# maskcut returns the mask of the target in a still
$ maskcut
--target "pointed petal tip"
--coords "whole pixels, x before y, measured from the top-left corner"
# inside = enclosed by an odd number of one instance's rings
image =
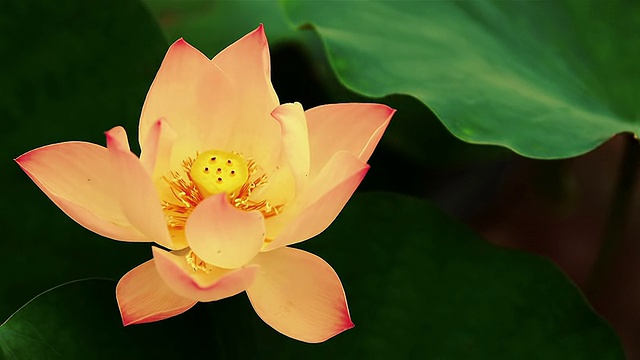
[[[396,113],[397,109],[395,109],[385,104],[377,104],[380,106],[388,110],[390,114]]]
[[[373,108],[378,108],[382,110],[384,110],[390,115],[394,114],[397,110],[385,104],[377,103],[367,103],[367,105],[369,105]],[[354,103],[354,105],[361,105],[361,103]]]
[[[322,343],[338,335],[355,327],[355,325],[348,316],[345,322],[342,327],[336,329],[334,333],[318,339],[316,339],[300,340],[305,342],[314,344],[318,343]]]
[[[175,41],[174,42],[170,47],[179,46],[190,46],[190,45],[182,36]]]
[[[133,320],[128,318],[123,314],[121,309],[119,309],[120,311],[121,318],[123,327],[127,327],[127,326],[135,324],[135,323]]]
[[[52,144],[54,145],[47,145],[36,148],[28,151],[18,156],[18,157],[13,159],[23,170],[24,171],[28,173],[28,169],[24,166],[32,159],[33,155],[34,155],[41,151],[56,145],[57,144]]]
[[[397,110],[385,104],[375,103],[368,103],[365,105],[369,105],[371,111],[377,112],[383,116],[386,116],[386,121],[388,122],[393,116],[397,111]],[[359,106],[365,104],[359,103],[353,103],[353,105]]]
[[[123,327],[125,327],[130,325],[135,324],[135,322],[131,317],[127,316],[126,312],[125,312],[121,303],[121,299],[119,295],[119,286],[122,279],[121,279],[116,287],[116,300],[121,319]]]
[[[256,36],[261,39],[260,40],[260,44],[261,43],[265,46],[267,46],[268,42],[266,34],[264,27],[265,26],[261,23],[257,28],[246,35],[244,36],[247,37],[251,37]]]
[[[254,262],[262,266],[262,270],[252,286],[247,289],[247,294],[254,309],[262,320],[277,331],[293,339],[308,343],[321,343],[353,327],[344,290],[338,276],[330,265],[320,257],[296,248],[285,247],[272,252],[259,255]]]
[[[347,324],[344,325],[346,325],[344,330],[342,331],[345,331],[351,329],[355,327],[355,325],[351,320],[350,318]]]
[[[116,148],[120,150],[129,151],[128,140],[127,134],[125,129],[121,126],[117,126],[105,132],[107,147],[111,147]]]
[[[262,23],[260,23],[258,27],[253,31],[260,34],[264,37],[265,36],[264,24]]]
[[[22,163],[26,161],[28,161],[28,155],[30,152],[30,151],[28,152],[23,154],[12,160],[15,162],[24,170],[23,164]]]
[[[182,37],[178,38],[169,48],[163,62],[168,61],[169,54],[179,54],[178,56],[195,56],[195,58],[205,58],[208,62],[211,59],[201,51],[188,42]]]
[[[310,343],[321,343],[329,340],[334,337],[355,327],[355,325],[351,319],[347,305],[345,302],[344,317],[344,322],[340,325],[336,327],[334,332],[326,335],[323,337],[311,340],[301,340]]]

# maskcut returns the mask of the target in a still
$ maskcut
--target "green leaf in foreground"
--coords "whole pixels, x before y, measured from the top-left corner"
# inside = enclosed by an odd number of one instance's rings
[[[125,328],[121,322],[115,298],[115,282],[110,280],[90,279],[71,282],[48,291],[40,295],[27,304],[0,326],[0,358],[7,359],[144,359],[149,357],[182,359],[189,351],[189,342],[207,343],[203,333],[187,328],[190,324],[196,323],[199,315],[206,315],[196,309],[182,317],[155,324],[151,328],[147,325]]]
[[[411,94],[429,106],[451,132],[465,141],[506,146],[525,156],[540,158],[558,158],[574,156],[591,150],[617,133],[627,131],[640,135],[640,62],[640,17],[629,15],[640,13],[640,3],[632,1],[497,1],[356,1],[334,2],[329,6],[320,1],[286,2],[287,13],[297,25],[311,23],[322,38],[334,69],[345,85],[362,94],[377,97],[395,93]]]
[[[134,139],[140,112],[145,96],[167,48],[167,43],[153,18],[139,2],[134,0],[102,0],[89,2],[82,0],[25,0],[2,2],[0,14],[0,26],[3,30],[0,41],[0,68],[0,116],[3,125],[0,144],[1,202],[5,211],[2,222],[3,240],[0,244],[2,280],[0,294],[0,322],[34,296],[49,288],[74,279],[96,276],[117,278],[145,258],[152,257],[148,245],[138,246],[104,239],[83,228],[60,211],[33,183],[12,159],[34,148],[67,140],[83,140],[105,145],[104,132],[117,125],[123,125],[129,132],[130,139]]]
[[[619,341],[609,326],[592,311],[577,288],[550,262],[532,255],[498,248],[481,240],[457,221],[453,220],[426,202],[391,194],[373,193],[355,196],[330,228],[316,238],[304,243],[305,248],[323,257],[336,269],[344,284],[355,328],[319,345],[304,344],[289,339],[271,329],[256,316],[244,295],[221,301],[198,305],[187,313],[166,321],[122,329],[114,299],[114,283],[82,282],[58,288],[35,299],[0,328],[0,345],[5,353],[24,354],[38,358],[53,357],[54,350],[64,355],[120,354],[140,354],[151,346],[141,336],[156,340],[153,344],[167,350],[167,358],[177,346],[192,357],[204,356],[217,359],[258,358],[324,359],[333,358],[392,359],[418,358],[433,359],[586,359],[603,360],[624,358]],[[88,339],[75,345],[73,339]],[[130,340],[125,334],[140,336]]]

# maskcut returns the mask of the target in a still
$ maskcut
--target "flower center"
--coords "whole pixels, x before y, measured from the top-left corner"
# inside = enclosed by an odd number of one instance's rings
[[[211,150],[202,153],[198,156],[191,166],[191,170],[190,175],[198,190],[204,197],[225,192],[230,194],[242,187],[249,178],[249,170],[247,161],[241,155],[219,150]]]
[[[258,165],[250,158],[245,159],[240,153],[218,150],[208,150],[202,153],[197,153],[195,160],[189,157],[182,161],[182,172],[172,171],[164,179],[172,193],[165,193],[162,203],[162,208],[171,236],[178,245],[188,249],[188,244],[184,230],[190,215],[199,203],[207,197],[212,195],[226,193],[230,204],[240,210],[247,211],[260,211],[265,218],[276,216],[282,212],[283,204],[273,205],[266,199],[255,199],[251,196],[255,190],[267,184],[267,175],[259,172]],[[197,256],[192,250],[185,255],[185,260],[195,272],[200,271],[207,273],[213,268]]]
[[[165,196],[162,202],[162,206],[170,233],[173,239],[184,246],[188,246],[184,233],[184,229],[189,216],[196,206],[207,197],[215,194],[226,193],[231,204],[240,210],[249,211],[259,211],[267,218],[281,214],[284,204],[272,205],[267,199],[255,199],[251,196],[255,190],[267,185],[267,175],[260,172],[256,163],[250,158],[245,159],[241,154],[219,150],[209,150],[202,153],[198,153],[195,159],[189,157],[182,162],[182,172],[172,171],[164,179],[168,186],[171,194]],[[189,263],[195,270],[203,268],[193,258]]]

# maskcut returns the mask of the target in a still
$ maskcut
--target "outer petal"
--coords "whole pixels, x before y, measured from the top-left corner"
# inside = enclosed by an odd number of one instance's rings
[[[213,148],[227,149],[228,140],[231,135],[237,103],[234,87],[226,75],[204,55],[181,38],[171,46],[166,55],[146,98],[141,116],[139,133],[141,146],[144,153],[149,143],[148,136],[152,135],[151,129],[159,119],[164,118],[176,134],[171,163],[174,168],[179,169],[181,161],[189,156],[194,157],[197,151],[203,151]]]
[[[171,291],[160,277],[155,267],[154,260],[150,260],[133,269],[123,276],[116,288],[116,296],[122,319],[124,325],[147,323],[162,320],[182,313],[186,311],[196,304],[196,301],[185,298],[177,295]]]
[[[339,151],[346,150],[357,156],[362,162],[367,162],[396,110],[385,105],[362,103],[348,103],[344,104],[334,104],[319,106],[305,111],[308,123],[311,158],[311,176],[315,176],[325,165],[333,155]]]
[[[254,262],[261,265],[261,269],[254,283],[246,291],[254,308],[261,319],[278,331],[294,339],[311,343],[322,342],[354,326],[350,318],[343,287],[335,271],[322,259],[305,251],[286,247],[267,253],[261,253]]]
[[[270,170],[274,166],[278,156],[280,130],[278,125],[269,114],[280,104],[270,79],[270,61],[268,45],[263,26],[261,25],[256,29],[225,49],[212,59],[213,63],[220,67],[229,78],[234,86],[238,99],[238,107],[234,109],[234,129],[228,149],[239,151],[252,158],[261,166]]]
[[[337,216],[362,180],[370,167],[348,152],[343,151],[338,153],[331,159],[301,196],[300,203],[296,206],[301,210],[293,210],[293,214],[282,214],[281,223],[269,223],[269,237],[275,236],[275,240],[265,246],[264,251],[272,250],[287,245],[303,241],[317,235],[326,229]],[[278,227],[284,227],[280,233]],[[278,220],[276,216],[273,220]]]
[[[202,270],[194,271],[186,261],[184,254],[180,253],[170,253],[153,246],[153,253],[157,271],[168,287],[179,295],[193,300],[202,301],[214,301],[235,295],[243,291],[253,283],[257,274],[259,268],[259,264],[253,264],[234,270],[227,270],[213,267],[207,272]]]
[[[170,248],[174,248],[167,226],[165,218],[160,205],[161,203],[151,178],[138,158],[129,151],[126,141],[126,133],[123,138],[124,129],[117,127],[106,133],[108,150],[111,166],[118,180],[111,185],[116,186],[115,195],[123,212],[130,223],[149,238],[157,243]]]
[[[229,203],[227,193],[221,193],[207,198],[198,205],[189,217],[186,226],[186,235],[189,245],[196,255],[209,264],[226,269],[234,269],[245,265],[259,252],[264,241],[265,231],[264,219],[260,211],[243,211],[239,210]]]
[[[47,146],[36,149],[22,155],[15,160],[25,172],[48,197],[64,212],[70,217],[84,227],[100,235],[117,240],[146,242],[150,240],[133,226],[123,212],[117,199],[113,176],[114,172],[110,163],[107,149],[94,144],[82,142],[67,142]]]

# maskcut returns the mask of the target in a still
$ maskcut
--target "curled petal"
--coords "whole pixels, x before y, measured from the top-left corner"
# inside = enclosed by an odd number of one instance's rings
[[[153,246],[153,253],[157,271],[167,286],[177,294],[186,298],[198,301],[215,301],[235,295],[243,291],[253,283],[259,268],[259,264],[253,264],[233,270],[229,270],[208,266],[204,269],[195,270],[187,261],[187,255],[184,251],[177,253],[170,253]]]
[[[119,204],[114,176],[114,171],[111,165],[107,149],[94,144],[82,142],[65,142],[38,148],[22,155],[15,160],[25,172],[46,195],[64,212],[70,217],[84,227],[100,235],[117,240],[125,241],[148,242],[149,238],[136,229],[128,219]]]
[[[271,227],[275,229],[282,228],[281,232],[272,233],[273,230],[269,229],[268,237],[272,236],[276,238],[264,247],[265,251],[276,249],[283,246],[303,241],[317,235],[328,227],[338,215],[352,195],[368,171],[369,165],[361,161],[351,153],[343,151],[335,154],[310,185],[306,188],[294,210],[295,214],[281,217],[281,219],[274,218],[274,221],[281,221],[285,224],[269,223]]]
[[[233,119],[234,128],[228,148],[243,152],[246,156],[251,157],[266,170],[271,170],[278,159],[279,136],[280,132],[279,126],[269,114],[280,104],[270,78],[270,59],[268,43],[262,24],[257,29],[246,35],[226,48],[213,58],[212,62],[221,68],[228,77],[233,85],[237,95],[238,105],[234,110]]]
[[[322,342],[354,326],[350,318],[343,287],[335,271],[321,258],[301,250],[286,247],[267,253],[262,253],[253,261],[261,266],[260,271],[253,284],[246,291],[255,310],[262,320],[283,334],[298,340],[311,343]]]
[[[307,125],[304,111],[300,103],[296,103],[290,104],[283,104],[276,108],[271,114],[280,124],[281,128],[282,144],[282,153],[285,159],[286,164],[290,167],[291,171],[295,178],[297,193],[306,185],[309,174],[310,161],[309,150],[309,143]]]
[[[260,211],[242,211],[229,204],[227,193],[221,193],[207,198],[198,205],[189,217],[186,226],[186,235],[189,245],[196,255],[206,262],[218,267],[228,269],[234,269],[246,265],[260,250],[264,241],[265,231],[264,219]]]
[[[106,132],[107,140],[107,145],[111,166],[116,179],[111,186],[115,186],[114,192],[122,210],[129,222],[142,233],[157,243],[170,248],[174,248],[160,204],[160,200],[150,176],[147,172],[138,158],[128,150],[128,144],[124,143],[127,139],[120,134],[124,131],[120,126]]]
[[[133,269],[123,276],[116,286],[116,296],[122,319],[124,325],[147,323],[162,320],[183,313],[195,305],[196,301],[179,296],[169,289],[157,272],[155,267],[154,260],[150,260]]]
[[[326,164],[334,154],[340,151],[347,151],[358,157],[361,161],[366,163],[377,145],[391,118],[396,111],[386,105],[363,103],[347,103],[345,104],[332,104],[320,106],[310,109],[305,112],[307,118],[309,131],[309,140],[311,155],[311,176],[315,176]]]

